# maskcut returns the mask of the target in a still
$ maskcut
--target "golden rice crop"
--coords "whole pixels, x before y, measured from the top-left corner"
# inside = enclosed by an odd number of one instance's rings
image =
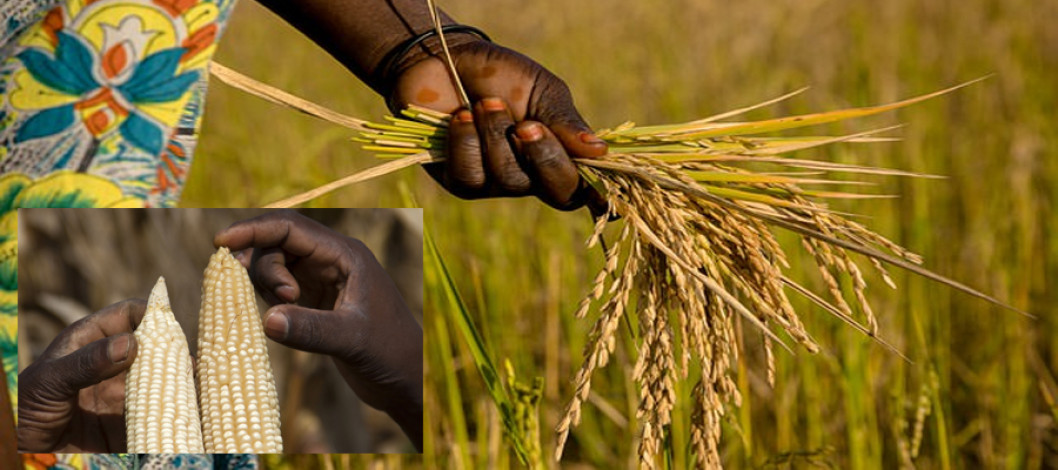
[[[574,159],[581,173],[608,201],[608,213],[599,217],[587,246],[603,245],[606,260],[575,315],[583,319],[597,306],[582,365],[573,378],[573,393],[557,428],[556,458],[560,457],[570,430],[579,422],[582,404],[588,398],[594,370],[605,366],[614,352],[619,322],[627,315],[637,329],[634,377],[638,385],[639,454],[641,465],[652,469],[658,461],[675,400],[693,399],[692,446],[699,466],[718,468],[721,421],[727,408],[741,402],[731,374],[740,354],[735,336],[737,319],[753,324],[762,336],[769,383],[774,380],[774,345],[790,349],[778,332],[812,353],[819,349],[792,306],[788,295],[800,295],[895,352],[877,335],[878,323],[866,297],[865,263],[893,288],[886,266],[896,266],[1010,309],[992,297],[920,267],[923,258],[828,207],[827,200],[886,196],[826,190],[831,184],[855,185],[859,182],[833,178],[839,173],[926,177],[931,175],[789,157],[792,152],[842,142],[875,142],[893,139],[877,136],[893,128],[839,136],[773,136],[776,132],[856,118],[901,108],[954,90],[967,84],[890,104],[757,121],[735,122],[727,119],[792,96],[796,92],[757,105],[682,124],[642,127],[628,123],[596,133],[610,145],[610,154],[597,159]],[[360,131],[355,140],[389,162],[270,206],[290,207],[337,188],[408,166],[443,160],[448,115],[414,106],[380,124],[342,116],[214,65],[216,76],[240,88]],[[824,289],[818,293],[785,275],[791,267],[775,235],[776,228],[793,232],[816,264]],[[678,397],[673,386],[676,380],[690,376],[699,377],[690,397]],[[602,243],[608,225],[617,225],[617,237]]]
[[[734,320],[741,317],[762,333],[769,382],[774,381],[774,344],[786,345],[773,330],[780,330],[811,353],[820,349],[803,326],[788,297],[788,293],[802,296],[888,347],[877,335],[877,322],[865,293],[867,284],[860,264],[865,261],[892,287],[885,264],[906,268],[994,302],[991,298],[918,267],[923,258],[827,207],[826,199],[873,197],[869,194],[833,192],[818,188],[834,184],[856,184],[827,177],[836,172],[871,173],[924,177],[928,175],[783,157],[792,151],[844,141],[861,142],[888,140],[871,136],[881,131],[834,137],[758,137],[762,134],[884,112],[945,93],[951,89],[888,105],[753,122],[721,122],[753,107],[681,125],[638,127],[630,123],[597,133],[611,145],[611,153],[602,159],[576,159],[584,176],[607,198],[610,214],[599,218],[588,246],[597,244],[610,220],[619,219],[620,233],[606,250],[606,261],[575,315],[585,317],[593,304],[600,304],[582,366],[573,379],[574,393],[558,426],[557,459],[572,426],[576,426],[596,368],[605,366],[616,345],[615,333],[623,316],[632,314],[639,328],[638,357],[633,374],[639,386],[640,460],[644,467],[653,467],[663,442],[662,428],[668,425],[675,400],[674,381],[696,368],[700,378],[693,388],[692,441],[699,466],[718,467],[721,420],[727,405],[741,402],[731,373],[738,354]],[[373,124],[357,139],[386,158],[428,151],[439,159],[447,117],[417,107],[404,114],[409,120],[391,118],[389,124]],[[826,292],[816,293],[783,274],[790,267],[773,231],[774,226],[794,231],[816,263]],[[745,167],[755,162],[790,168],[795,172],[757,172]]]

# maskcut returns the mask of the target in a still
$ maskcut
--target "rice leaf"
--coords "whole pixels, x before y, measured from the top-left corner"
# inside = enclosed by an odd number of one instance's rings
[[[499,410],[505,432],[516,454],[524,465],[529,465],[531,461],[528,451],[532,446],[525,442],[523,434],[518,431],[519,427],[516,415],[518,408],[509,395],[492,360],[460,294],[429,230],[424,228],[425,251],[429,266],[440,274],[450,315],[466,345],[470,351],[477,369],[493,402]]]

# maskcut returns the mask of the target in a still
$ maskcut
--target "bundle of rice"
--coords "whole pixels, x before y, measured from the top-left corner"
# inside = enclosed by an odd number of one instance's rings
[[[642,127],[629,123],[597,133],[610,145],[610,154],[600,159],[575,159],[584,177],[608,199],[610,217],[599,217],[588,246],[596,245],[610,220],[622,225],[616,240],[605,250],[606,262],[576,314],[584,318],[593,303],[600,304],[582,366],[574,378],[574,394],[558,427],[557,459],[570,430],[579,421],[582,403],[588,398],[593,372],[606,364],[616,345],[615,334],[623,315],[634,314],[639,330],[638,359],[633,373],[640,392],[637,416],[642,426],[639,453],[642,466],[653,467],[663,443],[662,427],[668,425],[676,395],[673,387],[678,375],[686,378],[690,367],[699,368],[701,378],[693,388],[692,440],[699,466],[718,468],[721,420],[726,404],[739,404],[740,396],[731,375],[738,353],[735,337],[735,320],[740,318],[757,327],[763,335],[769,382],[774,381],[774,344],[787,345],[771,330],[780,329],[811,353],[820,349],[803,326],[787,295],[788,291],[805,298],[893,350],[877,336],[877,322],[865,294],[867,283],[853,254],[862,254],[890,287],[896,288],[885,269],[887,264],[903,268],[1003,306],[998,300],[919,267],[923,258],[827,207],[826,199],[886,197],[816,189],[834,184],[857,184],[825,177],[836,172],[930,177],[896,170],[787,158],[782,154],[838,142],[866,142],[892,140],[873,136],[892,128],[844,136],[796,137],[767,137],[763,134],[860,117],[900,108],[952,91],[967,84],[887,105],[751,122],[726,122],[722,120],[789,97],[793,93],[755,106],[684,124]],[[434,160],[442,159],[448,117],[424,108],[413,108],[386,124],[370,123],[357,140],[386,159],[428,152]],[[816,293],[783,274],[790,267],[773,231],[774,226],[795,232],[816,263],[827,292]],[[794,173],[754,171],[763,164],[796,169]],[[844,286],[850,286],[852,300],[847,300]]]
[[[753,106],[682,124],[642,127],[628,123],[596,133],[610,145],[610,153],[602,158],[574,160],[585,179],[607,198],[609,214],[599,217],[587,246],[596,246],[608,224],[618,224],[617,237],[605,248],[605,263],[575,315],[584,318],[596,303],[598,313],[585,350],[585,361],[573,379],[574,393],[557,428],[559,459],[571,428],[579,422],[582,404],[588,397],[594,370],[606,365],[616,345],[616,332],[622,316],[633,315],[639,330],[634,376],[639,386],[640,463],[652,469],[663,447],[663,427],[669,424],[676,397],[674,382],[694,369],[700,378],[693,388],[692,442],[699,467],[720,467],[719,444],[722,417],[728,404],[738,405],[741,399],[731,375],[739,354],[735,334],[737,318],[754,325],[762,333],[769,382],[774,381],[774,345],[790,348],[773,330],[780,330],[810,353],[820,349],[803,326],[786,293],[800,295],[897,353],[877,335],[877,322],[865,294],[867,284],[855,254],[861,255],[890,287],[895,287],[886,270],[886,265],[899,267],[1012,310],[992,297],[920,267],[923,258],[827,207],[827,199],[886,196],[820,190],[831,184],[858,184],[829,178],[832,173],[932,177],[898,170],[789,158],[787,153],[840,142],[874,142],[894,140],[876,136],[892,128],[841,136],[777,137],[765,134],[867,116],[908,106],[973,83],[969,83],[887,105],[747,122],[730,122],[725,119],[789,98],[796,92]],[[230,84],[360,131],[355,140],[390,162],[272,205],[279,208],[299,204],[336,188],[413,165],[443,160],[449,115],[414,106],[380,124],[345,117],[222,69],[213,71]],[[817,265],[826,292],[815,292],[789,278],[786,254],[773,233],[774,227],[794,232]],[[761,167],[786,168],[780,171],[760,171]]]

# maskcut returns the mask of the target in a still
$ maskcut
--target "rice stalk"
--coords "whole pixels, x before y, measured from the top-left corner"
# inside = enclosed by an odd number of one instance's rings
[[[922,257],[828,207],[829,199],[873,197],[877,195],[819,190],[818,186],[851,183],[827,177],[832,173],[934,178],[938,176],[896,170],[789,158],[784,154],[836,143],[867,143],[893,140],[877,135],[891,128],[839,136],[781,137],[760,135],[882,113],[946,94],[979,80],[886,105],[746,122],[723,121],[748,110],[788,98],[797,92],[736,111],[681,124],[642,127],[629,123],[596,132],[610,147],[610,153],[598,159],[575,159],[582,176],[607,199],[609,212],[598,219],[587,246],[597,244],[608,224],[622,225],[617,237],[605,251],[605,263],[575,314],[585,318],[595,305],[597,313],[584,353],[584,362],[573,378],[573,394],[557,427],[556,459],[560,458],[568,435],[579,422],[595,370],[606,365],[615,348],[617,327],[624,315],[633,315],[641,330],[634,376],[640,388],[638,411],[640,466],[652,468],[662,461],[667,429],[676,399],[674,382],[694,370],[699,378],[692,391],[691,447],[699,467],[718,468],[721,424],[727,409],[742,402],[732,374],[739,357],[735,332],[738,317],[754,326],[762,336],[770,383],[774,378],[774,344],[792,351],[788,340],[813,353],[819,350],[788,299],[787,291],[799,294],[890,350],[901,353],[878,337],[878,322],[865,296],[868,285],[860,264],[866,261],[888,286],[895,287],[886,269],[893,265],[1021,314],[1028,315],[992,297],[921,267]],[[364,129],[355,140],[384,159],[417,163],[442,161],[449,116],[426,108],[410,107],[383,123],[361,122]],[[795,233],[817,266],[824,292],[814,292],[786,277],[787,256],[773,234],[776,227]],[[761,164],[777,167],[775,171],[761,172]]]
[[[487,352],[481,335],[475,327],[468,310],[449,272],[446,264],[429,230],[424,230],[425,255],[431,269],[438,274],[442,288],[448,301],[447,309],[453,313],[452,319],[471,352],[474,362],[493,401],[499,410],[504,433],[522,464],[530,468],[540,468],[538,434],[535,407],[543,387],[542,379],[531,387],[524,386],[515,380],[513,369],[507,362],[508,385],[505,387],[497,368]]]
[[[878,337],[878,322],[866,297],[867,282],[860,264],[865,260],[892,287],[886,264],[906,269],[1007,308],[1012,308],[975,290],[920,267],[923,258],[827,207],[827,199],[869,197],[875,195],[816,190],[816,186],[847,182],[824,178],[807,178],[756,172],[743,166],[747,163],[765,163],[799,169],[924,177],[932,176],[877,168],[846,166],[782,158],[784,153],[841,142],[878,142],[877,134],[888,129],[841,136],[799,137],[763,137],[752,135],[864,116],[904,107],[969,84],[886,105],[751,122],[722,122],[709,118],[685,124],[643,127],[627,124],[597,134],[610,144],[610,154],[600,159],[576,160],[582,173],[608,200],[610,213],[599,221],[589,244],[599,239],[608,219],[621,219],[624,226],[616,242],[606,252],[606,263],[576,314],[584,317],[595,303],[599,311],[585,354],[584,363],[573,379],[574,393],[558,426],[558,458],[589,394],[595,369],[605,366],[616,342],[617,325],[622,315],[635,315],[640,324],[639,355],[633,372],[641,394],[636,414],[640,427],[639,454],[641,467],[654,468],[660,461],[675,395],[673,382],[678,374],[686,378],[690,367],[698,368],[701,378],[693,388],[692,445],[698,466],[718,467],[721,420],[729,407],[741,401],[731,373],[739,354],[734,337],[735,316],[755,325],[763,336],[768,371],[774,371],[773,344],[788,347],[778,332],[812,353],[820,348],[804,328],[787,295],[787,289],[805,297],[891,350],[896,350]],[[821,295],[793,282],[783,273],[789,266],[772,230],[777,226],[800,234],[803,247],[814,259],[825,288]],[[409,108],[402,116],[412,122],[437,123],[436,132],[411,144],[419,151],[436,151],[443,138],[445,116],[422,108]],[[404,137],[400,131],[366,124],[374,130],[362,134],[357,141],[381,148],[379,157],[392,158],[400,153],[388,152],[384,140]],[[634,312],[627,309],[635,297]]]
[[[455,64],[451,56],[446,37],[442,28],[442,24],[440,18],[440,12],[434,0],[426,0],[432,23],[435,31],[440,42],[442,52],[450,77],[456,89],[460,94],[461,102],[465,107],[469,108],[471,104],[468,96],[456,71]]]

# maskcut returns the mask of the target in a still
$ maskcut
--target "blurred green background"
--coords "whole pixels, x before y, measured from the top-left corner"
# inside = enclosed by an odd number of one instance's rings
[[[1058,238],[1058,130],[1054,116],[1058,91],[1058,2],[1023,0],[930,1],[746,0],[741,2],[590,0],[579,1],[447,0],[440,4],[458,20],[485,29],[496,41],[537,59],[568,82],[585,117],[596,127],[610,127],[627,120],[651,125],[695,119],[761,101],[806,85],[812,89],[786,103],[749,115],[758,118],[888,102],[991,74],[992,78],[950,95],[885,116],[817,131],[865,130],[903,122],[902,143],[839,146],[799,153],[798,157],[876,165],[949,176],[947,180],[868,179],[899,199],[835,204],[836,209],[860,213],[871,228],[926,256],[926,267],[973,286],[1038,316],[1031,321],[918,278],[898,275],[896,292],[868,276],[882,335],[912,359],[908,363],[806,303],[797,304],[809,330],[825,349],[819,355],[779,352],[776,387],[766,386],[760,350],[752,343],[743,348],[744,365],[736,373],[745,398],[742,408],[730,410],[724,432],[723,458],[730,468],[892,468],[911,464],[923,468],[1058,468],[1058,317]],[[571,318],[601,261],[600,253],[582,246],[592,224],[586,212],[558,213],[531,199],[469,202],[450,197],[420,170],[411,169],[323,196],[311,206],[375,207],[403,205],[399,184],[410,187],[495,361],[510,360],[520,380],[544,377],[540,439],[545,457],[553,453],[553,428],[570,394],[569,380],[579,364],[590,322]],[[182,204],[186,206],[259,206],[380,163],[348,140],[352,133],[213,82],[201,138]],[[495,411],[461,337],[455,332],[437,275],[426,271],[427,445],[423,458],[385,461],[436,467],[499,468],[518,465],[509,452]],[[241,1],[216,57],[219,62],[268,83],[353,116],[377,120],[385,111],[382,100],[297,32],[253,2]],[[631,377],[636,352],[626,340],[609,366],[596,376],[590,405],[566,449],[563,467],[620,468],[636,463],[635,389]],[[690,460],[686,438],[689,408],[682,400],[675,410],[669,465],[679,469]],[[816,287],[813,264],[791,243],[794,277]],[[360,464],[337,459],[311,461],[325,468]]]

